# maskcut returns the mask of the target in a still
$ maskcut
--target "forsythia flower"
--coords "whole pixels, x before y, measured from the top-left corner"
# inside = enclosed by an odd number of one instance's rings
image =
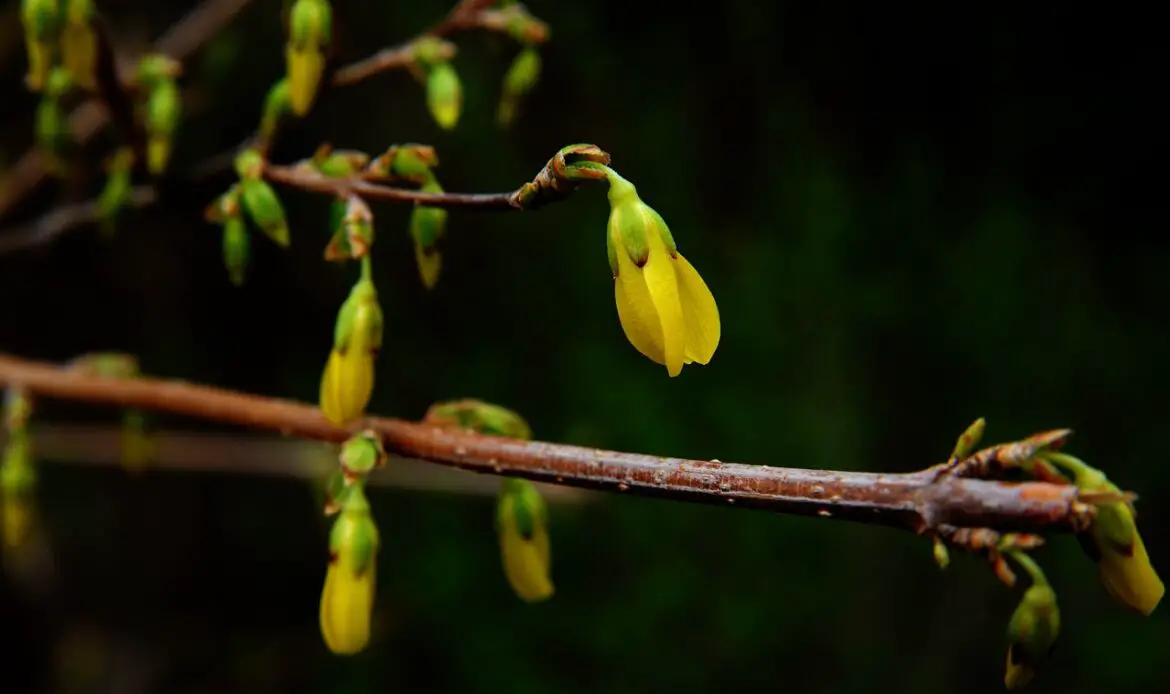
[[[526,480],[509,478],[502,481],[497,510],[497,526],[502,561],[507,579],[518,596],[526,602],[539,602],[550,598],[555,590],[550,578],[550,548],[547,530],[547,510],[543,499],[533,485]]]
[[[324,641],[331,651],[340,655],[350,655],[361,651],[369,640],[371,616],[375,594],[376,576],[376,559],[379,546],[379,532],[370,514],[368,504],[360,485],[355,485],[346,498],[345,505],[334,524],[330,537],[330,559],[320,603],[320,627]]]
[[[293,112],[299,116],[305,115],[311,107],[318,91],[325,65],[325,53],[332,39],[332,8],[326,0],[295,0],[289,15],[289,34],[286,49],[286,58],[288,81],[290,86],[289,103]]]
[[[322,378],[320,390],[320,405],[323,415],[333,423],[343,425],[361,416],[370,398],[374,380],[374,360],[382,343],[383,318],[375,287],[369,277],[363,277],[354,286],[339,312],[335,329],[334,344]],[[368,256],[362,261],[368,263]]]
[[[655,362],[665,365],[670,376],[677,376],[685,363],[707,364],[717,348],[721,330],[718,310],[712,294],[693,266],[680,254],[665,222],[657,212],[641,201],[633,185],[611,171],[609,196],[611,211],[608,223],[608,256],[615,282],[615,296],[620,322],[627,337],[637,350]]]
[[[1164,594],[1164,584],[1151,564],[1145,547],[1137,528],[1132,506],[1126,500],[1096,504],[1096,516],[1087,532],[1077,536],[1085,550],[1096,561],[1101,580],[1107,591],[1116,601],[1147,616],[1154,611]],[[1075,485],[1082,491],[1121,494],[1121,490],[1100,471],[1072,456],[1060,453],[1049,453],[1048,460],[1072,473]]]
[[[1060,616],[1055,593],[1048,584],[1036,582],[1026,591],[1009,624],[1008,631],[1009,649],[1004,683],[1007,689],[1018,689],[1029,683],[1033,677],[1037,668],[1047,659],[1060,630]]]

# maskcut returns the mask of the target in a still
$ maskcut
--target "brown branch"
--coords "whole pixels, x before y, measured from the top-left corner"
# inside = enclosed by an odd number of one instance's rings
[[[252,0],[206,0],[165,32],[154,44],[153,50],[182,61],[213,36]],[[36,148],[25,153],[7,173],[5,185],[0,192],[0,217],[2,217],[35,188],[47,176],[43,160]],[[109,122],[110,114],[101,99],[93,98],[80,105],[69,117],[70,128],[76,141],[83,144],[94,136]]]
[[[429,206],[451,208],[474,208],[484,210],[520,209],[516,191],[501,193],[432,193],[387,186],[357,177],[351,178],[331,178],[311,169],[301,166],[281,166],[268,164],[264,170],[264,177],[275,183],[308,191],[339,196],[354,194],[368,200],[415,203]]]
[[[114,380],[67,371],[52,365],[0,354],[0,387],[18,386],[43,397],[166,412],[324,441],[342,442],[357,430],[371,428],[383,436],[387,449],[397,454],[482,473],[521,477],[541,482],[660,498],[765,509],[780,513],[837,518],[931,534],[944,527],[988,527],[999,531],[1065,532],[1083,529],[1093,513],[1091,507],[1079,500],[1075,486],[1034,482],[1018,484],[938,475],[931,471],[891,474],[801,469],[658,457],[566,445],[484,436],[391,418],[369,417],[348,429],[330,424],[314,406],[178,381],[139,378]]]
[[[143,468],[148,471],[156,470],[244,474],[268,477],[293,477],[319,481],[337,467],[337,449],[317,442],[266,437],[150,429],[149,437],[152,447],[151,459]],[[37,462],[108,467],[122,467],[122,428],[110,425],[32,424],[32,433]],[[495,496],[500,486],[493,478],[402,457],[393,457],[387,466],[370,473],[369,483],[375,486],[454,494]],[[595,497],[591,492],[555,485],[542,485],[541,492],[549,502],[568,505],[586,503]],[[0,449],[5,441],[6,433],[0,430]]]
[[[101,219],[102,213],[98,198],[84,202],[58,207],[31,223],[5,232],[0,238],[0,255],[23,250],[47,244],[66,232]],[[158,194],[152,185],[141,185],[132,189],[126,203],[126,207],[139,208],[148,206],[158,201]]]

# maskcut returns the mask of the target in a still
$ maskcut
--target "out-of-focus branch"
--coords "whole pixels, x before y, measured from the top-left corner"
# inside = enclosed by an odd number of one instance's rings
[[[28,225],[6,231],[0,238],[0,255],[48,244],[67,231],[93,222],[101,218],[101,211],[99,201],[95,199],[84,202],[58,207]],[[157,201],[158,195],[153,185],[141,185],[132,189],[125,205],[130,208],[139,208],[149,206]]]
[[[153,50],[181,60],[186,58],[213,36],[239,12],[249,4],[252,0],[206,0],[165,32],[154,44]],[[0,191],[0,219],[42,181],[47,173],[40,153],[33,149],[25,153],[6,174],[5,184]],[[100,99],[92,98],[80,105],[70,116],[70,128],[76,141],[84,143],[100,131],[110,120],[110,113]]]

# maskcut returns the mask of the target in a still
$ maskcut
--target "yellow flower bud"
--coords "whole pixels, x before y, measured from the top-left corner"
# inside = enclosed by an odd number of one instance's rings
[[[1060,615],[1054,591],[1046,584],[1034,583],[1026,592],[1010,621],[1008,631],[1009,644],[1005,675],[1005,687],[1009,689],[1021,688],[1030,682],[1038,668],[1046,661],[1060,631]]]
[[[717,348],[721,330],[718,310],[712,294],[696,270],[678,251],[667,225],[657,212],[641,201],[634,186],[614,172],[607,170],[610,186],[609,197],[611,209],[608,225],[608,253],[615,284],[615,296],[620,322],[628,339],[638,351],[657,363],[665,365],[670,376],[678,376],[684,364],[707,364]]]
[[[320,602],[319,622],[323,638],[330,651],[340,655],[350,655],[360,652],[368,643],[376,583],[376,559],[380,540],[377,528],[370,514],[368,504],[360,485],[355,485],[333,527],[330,537],[330,558]]]
[[[547,531],[547,510],[543,499],[533,485],[525,479],[503,479],[497,510],[497,526],[502,562],[508,582],[519,597],[529,603],[547,600],[555,593],[550,577],[550,546]]]
[[[74,79],[82,88],[92,91],[97,90],[96,69],[98,58],[98,39],[92,23],[95,12],[93,0],[67,0],[64,25],[61,37],[62,63],[72,74]]]
[[[323,415],[334,424],[343,425],[360,417],[363,413],[371,395],[374,381],[374,362],[382,342],[383,319],[373,282],[364,277],[356,284],[339,312],[333,347],[322,378],[320,392],[320,405]],[[368,267],[369,257],[363,258],[364,267]]]

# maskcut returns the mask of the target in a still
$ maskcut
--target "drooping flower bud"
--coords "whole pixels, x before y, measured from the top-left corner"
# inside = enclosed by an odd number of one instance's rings
[[[670,376],[678,376],[684,364],[707,364],[717,348],[721,329],[718,311],[712,294],[693,266],[679,253],[669,229],[660,215],[641,200],[634,186],[606,167],[610,185],[609,198],[611,206],[607,235],[609,259],[615,282],[615,296],[620,322],[627,337],[637,350],[655,362],[665,365]]]
[[[286,48],[286,66],[290,89],[290,103],[293,113],[301,117],[308,113],[319,90],[325,66],[326,53],[332,38],[332,10],[327,0],[295,0],[289,14],[288,37]]]
[[[541,59],[538,49],[533,46],[525,46],[514,59],[504,77],[502,91],[497,113],[497,122],[502,126],[507,126],[513,121],[521,100],[532,88],[538,80],[541,68]]]
[[[497,528],[502,562],[508,582],[519,597],[529,603],[544,601],[553,596],[554,588],[550,576],[550,546],[547,528],[547,510],[544,500],[531,482],[522,479],[506,478],[502,480],[497,509]]]
[[[150,54],[139,62],[139,80],[145,93],[145,103],[143,109],[143,124],[146,134],[146,156],[147,170],[155,176],[164,172],[170,160],[174,136],[181,114],[181,97],[175,80],[182,72],[181,64],[168,56],[160,54]]]
[[[7,439],[0,462],[0,549],[4,554],[21,553],[27,542],[33,521],[32,497],[37,477],[33,462],[32,438],[26,426],[32,410],[31,400],[23,390],[11,387],[5,392],[3,419],[3,425],[7,433]]]
[[[374,285],[368,274],[369,256],[363,259],[363,277],[354,286],[339,312],[335,328],[334,343],[322,378],[320,392],[320,409],[327,420],[339,425],[343,425],[360,417],[363,413],[371,395],[374,381],[374,362],[382,343],[383,317]]]
[[[445,233],[448,213],[446,209],[416,204],[412,211],[409,225],[414,248],[416,262],[422,282],[427,289],[432,289],[437,282],[441,268],[441,254],[436,245]],[[424,192],[433,193],[443,193],[441,185],[433,178],[420,189]]]
[[[106,166],[108,176],[107,181],[99,197],[98,208],[103,231],[108,236],[112,235],[114,228],[114,222],[121,211],[129,201],[132,193],[132,172],[135,159],[133,149],[129,147],[123,147],[116,151],[109,159]]]
[[[369,163],[366,169],[367,173],[374,176],[399,179],[422,185],[433,179],[432,169],[439,165],[438,157],[433,147],[419,144],[392,145],[387,151]]]
[[[325,259],[329,261],[339,261],[363,258],[367,256],[374,240],[374,229],[372,212],[364,200],[356,195],[349,195],[340,209],[341,214],[335,225],[332,237],[324,252]]]
[[[353,150],[335,150],[328,143],[320,145],[309,162],[313,170],[332,178],[344,178],[355,174],[369,163],[370,157],[364,152]]]
[[[467,429],[483,434],[527,440],[532,438],[531,428],[523,417],[515,412],[502,406],[475,399],[468,398],[459,400],[436,403],[429,408],[423,420],[426,424],[434,426]]]
[[[1043,574],[1032,560],[1021,553],[1011,553],[1031,575],[1033,580],[1012,616],[1007,630],[1008,648],[1004,683],[1007,689],[1018,689],[1028,684],[1034,676],[1036,671],[1047,661],[1060,630],[1060,614],[1055,593],[1046,581]]]
[[[65,0],[64,24],[61,37],[62,60],[64,67],[70,71],[76,83],[86,90],[93,91],[97,89],[96,69],[98,60],[98,37],[93,25],[96,14],[93,0]]]
[[[258,178],[253,179],[240,179],[240,193],[244,208],[252,220],[261,231],[280,247],[285,248],[289,246],[290,240],[289,230],[284,209],[278,196],[267,182]]]
[[[67,112],[64,107],[64,100],[73,86],[73,81],[69,72],[63,68],[58,67],[51,70],[44,85],[43,93],[35,115],[36,141],[49,171],[55,175],[64,175],[66,162],[74,143]]]
[[[364,649],[369,639],[376,584],[376,567],[380,538],[361,485],[355,485],[346,498],[344,507],[334,523],[330,536],[329,563],[320,602],[319,619],[323,639],[330,650],[337,655],[352,655]]]
[[[462,102],[462,87],[459,77],[452,65],[448,61],[433,65],[428,72],[426,82],[428,108],[438,125],[442,128],[448,130],[452,129],[456,126],[461,114]]]
[[[22,0],[21,15],[29,65],[25,80],[28,88],[35,93],[45,90],[53,64],[53,53],[59,39],[63,21],[58,0]]]
[[[267,93],[259,129],[259,138],[266,150],[272,142],[284,118],[292,112],[291,99],[291,85],[288,77],[284,77],[273,85]]]
[[[350,438],[343,443],[339,459],[339,466],[346,483],[351,485],[357,482],[362,482],[373,469],[384,466],[386,462],[386,453],[379,435],[373,430],[366,430]]]

